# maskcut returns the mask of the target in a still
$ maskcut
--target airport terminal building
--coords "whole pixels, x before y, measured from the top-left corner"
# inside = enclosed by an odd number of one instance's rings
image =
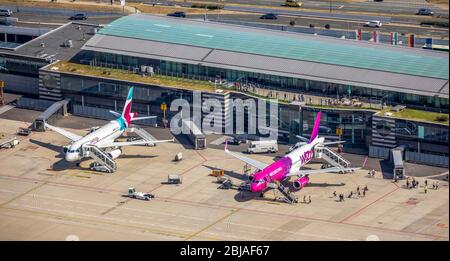
[[[152,66],[157,73],[197,79],[221,79],[233,83],[252,84],[272,89],[289,90],[295,92],[313,93],[323,96],[337,97],[347,95],[350,90],[352,96],[376,100],[392,105],[397,104],[433,108],[448,112],[449,72],[448,53],[435,52],[348,40],[258,29],[199,21],[187,20],[180,21],[172,18],[139,14],[118,19],[101,30],[84,45],[78,58],[79,62],[93,65],[140,70],[141,66]]]
[[[410,151],[446,157],[448,166],[448,123],[441,123],[391,117],[380,114],[380,107],[402,105],[413,108],[437,112],[448,113],[449,88],[448,77],[449,62],[447,53],[348,40],[222,24],[218,23],[143,14],[136,14],[117,19],[99,30],[94,26],[70,24],[50,32],[11,51],[0,53],[0,65],[9,70],[0,72],[2,78],[19,76],[10,65],[14,61],[34,61],[33,53],[39,53],[39,48],[45,49],[46,54],[56,53],[54,58],[75,66],[65,68],[57,62],[41,60],[37,75],[20,74],[36,80],[25,87],[14,78],[7,82],[7,90],[45,101],[71,100],[71,112],[77,115],[108,119],[110,110],[120,111],[127,92],[130,86],[135,86],[133,109],[142,115],[156,115],[162,118],[161,103],[170,103],[178,97],[193,101],[193,89],[165,84],[148,83],[143,80],[152,78],[149,68],[155,76],[166,76],[192,83],[209,83],[213,88],[203,90],[202,99],[213,97],[220,99],[225,112],[231,110],[229,101],[235,98],[251,99],[272,98],[279,100],[278,120],[280,139],[294,143],[296,134],[307,136],[311,131],[315,115],[320,109],[323,113],[321,131],[323,135],[336,137],[337,130],[342,131],[341,138],[347,141],[345,146],[379,153],[406,143]],[[337,107],[329,102],[344,98],[355,99],[368,104],[374,104],[374,108]],[[137,80],[111,77],[110,72],[141,77]],[[68,35],[72,35],[73,48],[61,47]],[[167,111],[166,116],[170,119],[176,112]],[[222,121],[223,127],[230,123]],[[215,87],[224,91],[215,92]]]

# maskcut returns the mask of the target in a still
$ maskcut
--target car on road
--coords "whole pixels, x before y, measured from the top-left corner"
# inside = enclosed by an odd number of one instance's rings
[[[432,16],[434,13],[431,9],[427,8],[422,8],[418,9],[418,10],[416,14],[419,15]]]
[[[303,3],[298,0],[286,0],[285,2],[285,6],[290,7],[302,7],[303,5]]]
[[[86,14],[82,13],[77,13],[79,14],[76,14],[70,17],[69,19],[72,20],[87,20],[88,18]]]
[[[277,14],[272,13],[268,13],[263,15],[259,18],[262,19],[276,20],[278,18],[277,15]]]
[[[374,21],[369,21],[364,24],[365,27],[374,27],[378,28],[382,26],[382,22],[377,20],[372,20]]]
[[[175,17],[179,17],[184,18],[186,17],[186,13],[185,12],[177,11],[176,12],[167,14],[167,16]]]
[[[8,17],[12,15],[12,11],[8,9],[0,9],[0,16],[6,16]]]

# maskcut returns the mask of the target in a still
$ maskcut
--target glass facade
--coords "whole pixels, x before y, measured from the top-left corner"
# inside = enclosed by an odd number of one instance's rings
[[[329,138],[338,138],[336,130],[338,129],[342,129],[342,134],[341,139],[346,141],[345,146],[356,147],[366,147],[370,142],[372,124],[371,126],[371,118],[374,112],[367,111],[337,110],[322,110],[321,125],[319,132],[320,134]],[[319,109],[303,107],[302,110],[302,126],[301,135],[309,136],[314,125],[315,118]]]
[[[31,76],[38,76],[39,72],[39,68],[47,64],[32,61],[28,61],[23,59],[17,59],[8,57],[4,57],[0,56],[0,71],[4,73],[9,73],[18,75]]]
[[[77,58],[80,62],[100,66],[125,69],[132,71],[139,71],[141,65],[153,66],[156,73],[161,74],[203,80],[213,80],[219,78],[230,82],[249,83],[254,84],[260,87],[270,89],[277,89],[308,94],[318,95],[333,98],[340,98],[348,95],[348,91],[350,90],[352,98],[358,98],[363,101],[369,101],[383,103],[389,105],[402,104],[412,106],[428,107],[442,110],[448,113],[449,102],[448,98],[443,98],[382,90],[357,86],[353,86],[288,77],[279,76],[245,71],[241,71],[204,66],[196,64],[190,64],[159,60],[149,59],[106,53],[95,52],[95,53],[85,52]]]
[[[186,99],[191,105],[193,100],[192,91],[156,87],[143,84],[126,84],[120,81],[67,74],[61,74],[61,90],[64,96],[72,99],[73,103],[78,105],[101,108],[118,111],[122,110],[123,102],[131,85],[135,86],[133,109],[141,115],[156,115],[161,122],[163,115],[159,105],[164,102],[170,106],[171,102],[178,98]],[[336,135],[337,128],[342,129],[341,140],[346,140],[345,147],[362,148],[366,150],[371,143],[372,131],[372,117],[375,112],[363,110],[344,110],[336,109],[330,110],[279,103],[278,112],[279,140],[293,143],[298,141],[294,135],[310,136],[318,110],[322,111],[320,134],[331,140],[340,138]],[[409,149],[435,154],[448,154],[449,131],[448,126],[426,123],[421,123],[397,119],[394,128],[385,131],[390,134],[394,131],[398,144],[406,144]],[[229,99],[255,99],[244,94],[231,92]],[[248,111],[244,106],[244,131],[248,132]],[[424,127],[424,139],[418,139],[418,128]],[[172,112],[168,110],[166,115],[169,120],[179,111]],[[266,123],[272,116],[269,111],[269,106],[267,102],[267,114]],[[233,125],[236,126],[236,115],[233,113]]]

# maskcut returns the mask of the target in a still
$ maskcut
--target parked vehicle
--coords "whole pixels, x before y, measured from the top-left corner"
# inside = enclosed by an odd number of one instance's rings
[[[167,16],[176,17],[185,18],[186,16],[185,12],[177,11],[176,12],[167,14]]]
[[[418,9],[418,10],[416,14],[419,15],[432,16],[434,13],[431,9],[427,8],[422,8]]]
[[[256,153],[265,153],[269,152],[274,153],[278,151],[278,145],[276,140],[263,140],[261,141],[251,141],[247,150],[247,153],[251,153],[249,154]]]
[[[6,16],[8,17],[12,15],[13,14],[11,10],[7,9],[0,9],[0,16]]]
[[[88,18],[86,14],[82,13],[77,13],[79,14],[76,14],[70,17],[69,19],[72,20],[87,20]]]
[[[378,28],[382,26],[382,22],[377,20],[373,20],[375,21],[369,21],[364,24],[365,27],[374,27]]]
[[[263,15],[259,18],[262,19],[276,20],[278,18],[277,15],[277,14],[272,13],[268,13]]]
[[[227,142],[230,144],[234,145],[238,145],[242,143],[245,143],[246,141],[245,139],[238,136],[234,136],[229,138],[228,138]]]

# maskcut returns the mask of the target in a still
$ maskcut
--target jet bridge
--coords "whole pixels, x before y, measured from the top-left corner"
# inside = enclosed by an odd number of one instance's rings
[[[55,102],[50,106],[42,113],[38,116],[32,125],[33,130],[36,131],[45,131],[45,123],[52,123],[52,122],[56,117],[59,113],[60,114],[64,116],[67,115],[67,108],[68,104],[70,101],[70,99],[66,99],[64,100]]]
[[[399,147],[396,148],[392,149],[391,148],[392,161],[394,166],[393,171],[393,177],[394,179],[397,178],[401,179],[404,178],[405,172],[404,164],[403,159],[403,148]]]

